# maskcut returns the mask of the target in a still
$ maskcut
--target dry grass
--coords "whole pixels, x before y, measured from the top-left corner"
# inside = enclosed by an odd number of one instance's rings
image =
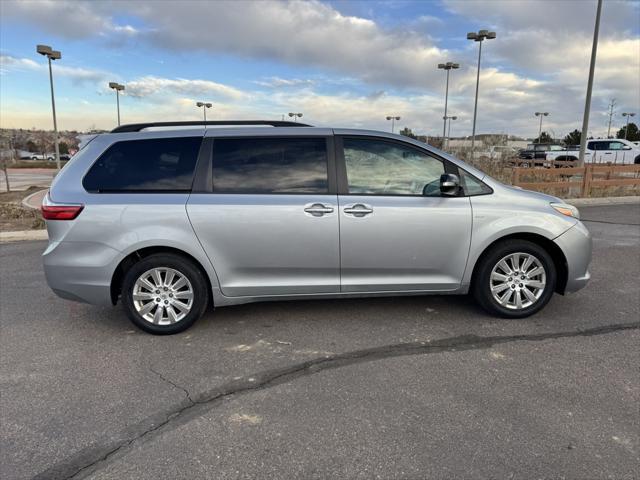
[[[5,231],[12,231],[36,229],[42,229],[46,226],[42,218],[40,211],[24,207],[21,203],[22,199],[34,192],[43,189],[40,187],[31,187],[27,190],[23,191],[4,192],[0,193],[0,230]]]

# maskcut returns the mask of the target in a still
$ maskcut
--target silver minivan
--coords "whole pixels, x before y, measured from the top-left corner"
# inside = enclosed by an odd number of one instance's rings
[[[172,334],[190,327],[209,308],[259,301],[396,295],[471,294],[489,314],[510,318],[526,317],[540,310],[555,292],[562,294],[582,288],[590,278],[591,239],[575,208],[551,196],[506,186],[452,156],[407,137],[374,131],[318,128],[290,122],[234,121],[222,122],[168,122],[126,125],[91,139],[56,176],[42,207],[50,242],[43,255],[46,278],[53,291],[63,298],[95,304],[116,304],[119,298],[133,324],[153,334]]]

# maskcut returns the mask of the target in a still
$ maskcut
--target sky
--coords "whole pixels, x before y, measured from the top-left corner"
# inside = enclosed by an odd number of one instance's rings
[[[367,1],[349,0],[171,1],[167,0],[107,1],[22,1],[0,0],[0,127],[5,128],[52,128],[51,105],[46,59],[36,53],[36,44],[46,44],[63,53],[53,66],[59,129],[66,130],[111,129],[117,123],[115,93],[107,87],[111,80],[126,85],[120,101],[122,122],[202,119],[196,101],[212,102],[207,119],[280,119],[289,112],[302,112],[302,121],[311,125],[389,130],[387,115],[400,116],[399,127],[409,127],[417,134],[442,135],[446,75],[436,64],[449,61],[460,63],[460,69],[451,71],[449,90],[449,114],[459,117],[451,126],[451,136],[471,135],[479,43],[465,39],[467,32],[485,29],[497,31],[497,39],[483,42],[477,133],[504,133],[528,137],[538,136],[537,111],[549,112],[542,128],[557,137],[581,128],[597,0],[477,0]],[[613,127],[623,126],[622,112],[640,112],[640,1],[604,0],[589,130],[593,136],[607,135],[609,101],[615,99]]]

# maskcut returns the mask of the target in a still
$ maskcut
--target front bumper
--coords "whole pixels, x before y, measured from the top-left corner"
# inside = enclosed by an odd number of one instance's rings
[[[581,289],[587,284],[591,277],[588,269],[592,256],[592,240],[591,235],[587,228],[581,222],[577,222],[574,226],[558,237],[553,241],[559,246],[563,252],[567,262],[567,281],[565,289],[565,293],[570,293]]]

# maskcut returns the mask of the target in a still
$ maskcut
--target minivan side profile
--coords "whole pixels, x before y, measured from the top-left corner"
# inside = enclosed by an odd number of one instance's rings
[[[90,140],[56,176],[42,206],[50,241],[42,257],[48,284],[59,297],[94,304],[115,304],[120,300],[133,324],[153,334],[174,334],[191,326],[209,308],[259,301],[396,295],[471,294],[488,313],[509,318],[522,318],[540,311],[555,292],[562,294],[581,289],[590,279],[591,236],[579,219],[578,210],[554,197],[506,186],[461,161],[426,144],[398,135],[366,130],[318,128],[290,122],[234,121],[220,122],[176,122],[124,125]]]

